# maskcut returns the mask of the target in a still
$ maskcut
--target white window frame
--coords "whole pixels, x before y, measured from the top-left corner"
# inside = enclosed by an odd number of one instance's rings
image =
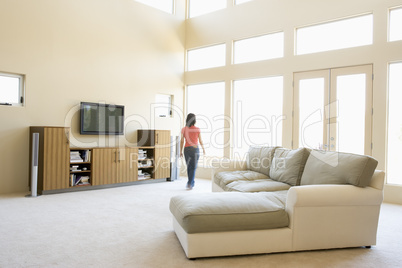
[[[0,94],[0,103],[1,105],[12,106],[24,106],[25,100],[25,75],[12,73],[0,72],[0,76],[5,77],[19,78],[18,93],[18,102],[4,102]],[[1,95],[1,90],[0,93]]]

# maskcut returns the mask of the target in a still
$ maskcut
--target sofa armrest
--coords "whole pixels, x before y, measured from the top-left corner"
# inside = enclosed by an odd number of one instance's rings
[[[291,187],[288,192],[286,206],[289,207],[313,207],[336,206],[365,206],[380,205],[383,200],[383,194],[382,190],[379,190],[372,187],[368,187],[362,188],[351,185],[308,185],[304,186],[299,186]]]
[[[289,217],[289,226],[293,231],[293,244],[294,250],[308,250],[328,248],[338,248],[376,245],[376,236],[380,209],[383,198],[383,191],[372,187],[367,187],[363,188],[351,185],[307,185],[305,186],[296,186],[289,189],[287,196],[286,207]]]
[[[384,188],[385,176],[385,172],[381,170],[375,170],[375,171],[370,182],[369,186],[375,188],[379,190],[383,190]]]

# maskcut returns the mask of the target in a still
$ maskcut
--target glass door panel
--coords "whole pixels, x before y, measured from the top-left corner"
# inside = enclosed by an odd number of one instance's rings
[[[323,114],[324,100],[324,88],[325,78],[315,78],[313,79],[309,79],[301,80],[299,86],[299,121],[299,147],[306,147],[314,149],[323,149],[324,127],[324,118]]]
[[[298,73],[294,73],[294,111],[293,144],[293,148],[305,147],[313,149],[325,149],[324,147],[327,139],[326,118],[326,112],[324,108],[328,102],[329,82],[329,70],[324,70],[322,71],[317,71]]]
[[[371,135],[372,101],[372,65],[363,66],[339,68],[331,70],[331,102],[337,104],[330,106],[336,108],[331,111],[332,121],[329,140],[330,150],[344,152],[359,154],[371,154]]]
[[[357,74],[337,77],[337,90],[338,112],[337,125],[339,129],[337,133],[337,151],[349,152],[359,154],[364,154],[364,139],[363,139],[365,131],[365,89],[365,74]]]

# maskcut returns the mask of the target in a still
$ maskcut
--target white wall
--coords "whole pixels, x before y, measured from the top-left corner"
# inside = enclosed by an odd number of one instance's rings
[[[189,19],[186,25],[186,48],[190,49],[213,44],[226,43],[227,47],[227,66],[206,70],[194,71],[185,73],[185,84],[193,84],[217,81],[226,81],[227,103],[230,103],[231,81],[238,79],[282,75],[284,79],[284,114],[287,118],[284,123],[283,136],[283,146],[290,148],[292,139],[292,114],[293,92],[292,81],[294,72],[306,71],[367,64],[373,64],[375,77],[373,85],[374,100],[373,135],[373,156],[379,160],[379,169],[384,169],[386,164],[386,120],[387,88],[387,68],[389,62],[402,60],[402,42],[387,43],[388,8],[402,5],[402,0],[360,0],[350,1],[346,0],[332,1],[312,0],[306,1],[290,0],[286,1],[272,0],[255,0],[234,7],[232,1],[228,0],[228,8],[206,15]],[[374,45],[299,56],[294,56],[294,30],[298,27],[365,13],[373,13],[374,19]],[[285,37],[285,54],[283,58],[245,64],[231,65],[232,45],[233,40],[269,33],[278,31],[284,31]],[[402,197],[402,187],[387,186],[385,194],[387,200],[393,202],[402,202],[394,193],[398,192]],[[226,113],[230,116],[230,107],[226,106]],[[229,147],[225,153],[229,157]]]
[[[28,126],[71,126],[74,142],[80,145],[92,142],[107,146],[112,146],[136,142],[136,129],[150,127],[161,129],[171,129],[173,136],[179,131],[182,120],[181,116],[176,115],[173,119],[151,119],[151,106],[157,93],[172,94],[179,109],[183,107],[183,82],[185,34],[185,0],[177,0],[176,15],[171,15],[131,0],[0,0],[0,71],[26,74],[26,105],[22,107],[0,107],[0,193],[28,191],[29,143]],[[126,125],[126,134],[117,141],[114,136],[110,141],[105,141],[105,136],[99,137],[94,136],[84,137],[78,134],[78,116],[69,112],[82,101],[101,102],[125,105],[125,116],[133,120]]]

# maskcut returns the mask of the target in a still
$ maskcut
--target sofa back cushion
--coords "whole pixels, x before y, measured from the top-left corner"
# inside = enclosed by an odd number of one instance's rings
[[[347,153],[312,150],[306,164],[305,169],[301,179],[301,185],[322,184],[351,184],[360,187],[364,187],[368,186],[379,161],[369,156]]]
[[[276,148],[280,148],[278,147],[255,147],[251,146],[248,152],[247,159],[247,169],[253,171],[261,173],[266,175],[269,176],[272,159]]]
[[[271,179],[281,182],[286,183],[293,186],[300,185],[300,183],[304,168],[309,155],[309,149],[303,148],[296,149],[294,150],[282,148],[275,149],[275,151],[269,175]]]

